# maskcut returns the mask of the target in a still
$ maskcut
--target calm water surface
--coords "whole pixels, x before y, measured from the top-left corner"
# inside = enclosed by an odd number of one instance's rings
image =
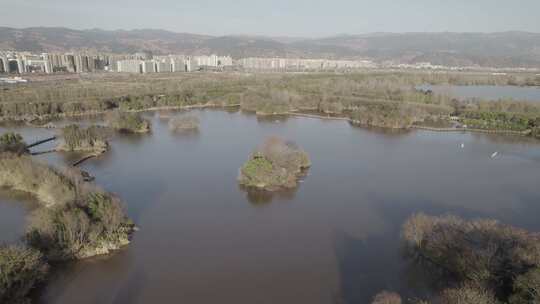
[[[153,131],[151,135],[117,137],[112,140],[112,149],[105,155],[84,164],[83,168],[95,175],[98,184],[122,197],[129,213],[140,228],[129,247],[109,257],[93,259],[66,265],[54,273],[48,285],[36,294],[37,304],[100,303],[233,303],[237,304],[270,303],[366,303],[378,292],[384,289],[398,291],[404,296],[422,295],[426,291],[424,281],[401,258],[399,250],[399,230],[405,219],[413,213],[421,211],[434,215],[452,213],[469,218],[490,217],[531,230],[540,231],[540,146],[540,142],[516,137],[495,137],[466,133],[439,133],[429,132],[389,133],[352,127],[345,122],[298,118],[276,121],[261,121],[245,114],[206,110],[191,112],[201,119],[200,133],[185,135],[170,134],[165,121],[153,117]],[[278,135],[297,142],[310,154],[313,166],[297,191],[271,197],[247,194],[236,185],[238,170],[254,147],[268,135]],[[29,207],[18,205],[4,193],[0,195],[0,238],[5,241],[11,241],[24,231],[24,213]],[[73,157],[59,154],[47,154],[39,157],[55,164],[64,164]],[[40,138],[54,131],[19,129],[27,138]],[[489,156],[496,151],[500,153],[494,160]]]
[[[489,100],[512,99],[521,101],[540,102],[540,87],[529,87],[507,86],[497,86],[477,85],[467,86],[445,85],[425,85],[417,87],[420,89],[425,90],[430,89],[436,93],[453,96],[460,99],[466,99],[477,98]]]

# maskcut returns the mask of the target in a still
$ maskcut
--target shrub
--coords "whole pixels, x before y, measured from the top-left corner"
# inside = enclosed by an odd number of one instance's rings
[[[169,124],[168,124],[171,131],[185,131],[196,130],[199,128],[199,124],[200,122],[198,118],[194,116],[178,116],[171,119],[170,118]]]
[[[343,103],[337,102],[330,102],[324,101],[319,104],[318,110],[321,112],[329,114],[339,114],[343,113],[344,107]]]
[[[510,296],[509,301],[510,304],[535,303],[537,303],[540,298],[540,268],[536,268],[532,269],[523,274],[519,275],[515,280],[513,286],[513,294]]]
[[[133,228],[131,223],[126,216],[120,201],[109,194],[98,191],[84,194],[75,202],[61,208],[39,210],[32,215],[28,230],[27,239],[30,244],[44,252],[50,260],[64,260],[84,258],[108,252],[110,250],[117,249],[128,242],[129,235]]]
[[[104,128],[93,126],[89,127],[85,129],[81,128],[77,125],[70,125],[62,129],[62,134],[64,142],[59,148],[60,150],[71,151],[90,151],[102,153],[108,149],[108,143],[105,138],[106,136]]]
[[[21,135],[9,132],[5,133],[0,136],[0,153],[5,152],[10,152],[20,154],[27,153],[28,151],[29,150],[25,147],[27,146],[23,139]]]
[[[398,129],[409,128],[414,122],[422,121],[428,116],[427,112],[420,108],[420,107],[409,104],[393,103],[384,103],[374,103],[360,106],[350,114],[351,119],[356,123],[361,125],[391,128]]]
[[[135,113],[115,111],[108,114],[107,119],[110,127],[117,130],[124,132],[137,133],[142,133],[150,131],[150,123],[146,120],[142,118],[139,114]]]
[[[417,214],[408,219],[404,225],[402,234],[407,255],[414,261],[439,273],[441,280],[445,280],[450,284],[466,284],[490,291],[496,296],[498,300],[506,302],[510,299],[519,303],[533,303],[539,301],[538,288],[540,284],[538,272],[540,268],[540,236],[514,227],[503,225],[493,220],[483,220],[467,221],[453,216],[434,217],[421,214]],[[533,302],[519,302],[518,299],[529,299]]]
[[[285,114],[289,112],[291,108],[291,104],[290,103],[291,99],[289,92],[283,91],[277,89],[273,90],[263,89],[265,90],[250,90],[244,93],[241,98],[241,109],[247,111],[256,113],[259,115],[268,115]]]
[[[306,169],[311,165],[308,155],[295,144],[291,142],[286,142],[281,139],[275,137],[271,137],[265,141],[263,145],[256,150],[248,161],[244,164],[240,170],[239,182],[241,185],[269,190],[276,190],[280,188],[292,188],[296,187],[298,178],[302,173]]]
[[[492,293],[486,290],[466,286],[458,288],[451,289],[447,289],[443,291],[440,297],[440,303],[443,304],[497,304],[498,302],[495,298]]]
[[[372,303],[373,304],[401,304],[402,300],[400,295],[396,293],[387,291],[383,291],[378,294],[373,298]]]
[[[0,246],[0,303],[26,303],[25,298],[31,289],[37,284],[43,281],[48,271],[48,266],[43,257],[37,250],[18,246]]]

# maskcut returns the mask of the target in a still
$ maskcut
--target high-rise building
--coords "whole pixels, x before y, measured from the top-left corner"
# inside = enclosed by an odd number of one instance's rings
[[[61,57],[62,65],[63,67],[64,65],[67,69],[67,71],[72,73],[76,72],[75,63],[75,58],[73,54],[66,54]]]
[[[142,73],[155,73],[156,71],[156,66],[154,61],[152,60],[144,60],[142,63]]]
[[[26,73],[27,71],[24,59],[18,58],[14,61],[16,61],[17,71],[19,74]],[[11,69],[10,73],[11,71],[13,74],[13,69],[9,68]]]
[[[75,70],[75,72],[80,73],[90,72],[89,71],[88,56],[78,54],[74,56]]]
[[[185,62],[184,59],[176,58],[172,58],[171,61],[171,66],[172,72],[185,72],[186,70]]]
[[[117,61],[117,65],[116,63],[118,73],[119,72],[132,73],[141,73],[142,71],[142,61],[140,60],[136,60],[133,59],[129,60],[123,60]]]
[[[187,72],[191,72],[199,70],[199,66],[197,60],[192,57],[187,57],[185,61],[186,70]]]
[[[156,62],[156,71],[159,73],[168,73],[172,72],[172,66],[169,58],[165,58],[167,59],[163,59]]]
[[[2,56],[0,59],[1,63],[0,64],[0,68],[2,73],[10,73],[9,61],[7,57],[6,56]]]

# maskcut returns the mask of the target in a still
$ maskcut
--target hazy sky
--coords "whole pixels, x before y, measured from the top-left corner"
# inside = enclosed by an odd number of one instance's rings
[[[255,34],[293,36],[325,36],[337,34],[355,34],[375,32],[449,31],[472,32],[487,32],[517,30],[540,32],[540,0],[372,0],[232,0],[228,1],[208,0],[23,0],[0,0],[0,26],[20,27],[41,26],[60,26],[81,29],[95,28],[112,29],[156,28],[177,31],[218,35],[231,34]]]

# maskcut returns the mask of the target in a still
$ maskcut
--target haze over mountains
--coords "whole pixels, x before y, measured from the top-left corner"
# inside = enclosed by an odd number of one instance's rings
[[[516,32],[486,33],[381,33],[358,35],[342,35],[325,38],[298,38],[251,36],[222,36],[222,37],[146,29],[140,30],[122,30],[110,31],[97,29],[85,30],[40,27],[21,29],[0,27],[0,50],[13,50],[39,52],[65,52],[82,50],[121,53],[132,53],[143,50],[149,50],[157,54],[211,54],[230,55],[234,58],[251,57],[291,57],[345,59],[369,58],[379,62],[389,60],[404,63],[430,62],[436,64],[451,66],[470,66],[475,65],[497,67],[533,67],[540,68],[540,33]]]

